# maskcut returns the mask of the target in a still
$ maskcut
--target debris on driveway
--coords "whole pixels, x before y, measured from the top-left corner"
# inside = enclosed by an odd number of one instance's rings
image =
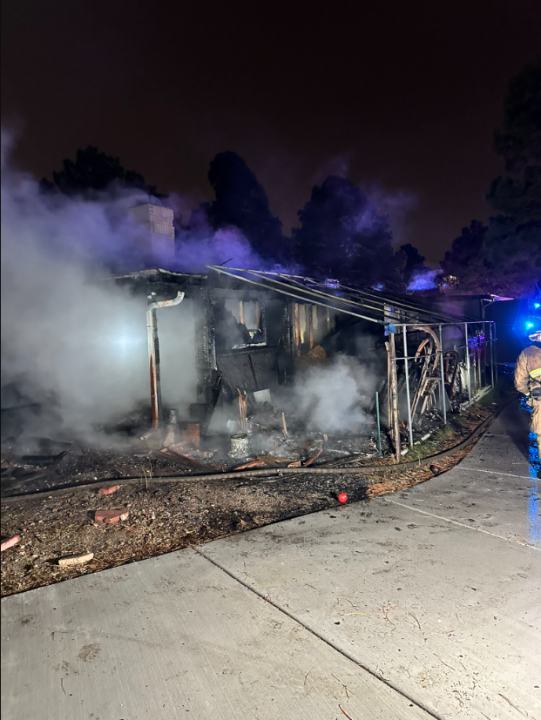
[[[176,478],[164,482],[165,468],[155,464],[151,467],[148,451],[142,460],[133,456],[121,475],[134,474],[140,479],[122,485],[110,496],[97,493],[105,481],[114,482],[119,455],[115,455],[113,464],[96,469],[97,453],[67,454],[63,463],[74,462],[79,456],[79,465],[61,465],[64,481],[77,483],[101,475],[95,486],[65,488],[57,491],[49,488],[37,496],[4,498],[2,505],[2,533],[4,538],[24,537],[24,543],[2,555],[2,596],[9,595],[183,548],[286,519],[322,510],[342,508],[347,513],[348,504],[404,489],[435,477],[430,467],[413,462],[400,468],[393,467],[392,458],[373,459],[358,454],[331,461],[332,474],[321,465],[303,475],[279,475],[279,465],[289,465],[297,450],[298,465],[304,465],[319,451],[320,439],[316,438],[282,452],[256,455],[256,462],[266,462],[273,477],[252,477],[249,470],[241,477],[206,480],[204,476]],[[449,428],[415,449],[416,456],[431,455],[454,446],[463,439],[460,429]],[[59,558],[81,555],[81,548],[92,549],[95,558],[87,564],[59,566]],[[350,475],[348,468],[375,462],[389,468],[373,476]],[[469,446],[437,460],[443,474],[468,453]],[[484,408],[472,408],[468,413],[467,428],[470,432],[490,415]],[[158,449],[152,463],[170,463],[169,472],[179,472],[180,457],[170,461]],[[86,477],[77,474],[91,456]],[[348,503],[341,506],[338,497],[342,492],[348,496]],[[345,471],[336,473],[339,464]],[[120,522],[129,515],[129,522]],[[148,466],[147,476],[142,472]]]
[[[17,535],[12,537],[1,542],[1,551],[3,552],[8,549],[16,545],[20,542],[20,536]]]
[[[80,555],[75,555],[63,557],[58,560],[58,565],[61,567],[73,567],[85,564],[89,562],[94,558],[94,554],[91,552]]]
[[[117,509],[115,510],[100,510],[96,511],[94,520],[97,522],[101,522],[111,524],[118,522],[120,520],[124,521],[128,518],[129,514],[129,509]]]
[[[118,485],[113,485],[115,486],[101,488],[98,492],[99,495],[110,495],[116,492],[122,486]]]

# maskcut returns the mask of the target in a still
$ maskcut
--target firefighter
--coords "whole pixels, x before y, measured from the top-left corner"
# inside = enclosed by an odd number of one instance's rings
[[[533,343],[523,350],[519,356],[516,364],[515,375],[515,386],[518,391],[526,396],[532,409],[531,430],[537,437],[537,442],[539,450],[539,458],[541,462],[541,331],[537,331],[528,337]]]

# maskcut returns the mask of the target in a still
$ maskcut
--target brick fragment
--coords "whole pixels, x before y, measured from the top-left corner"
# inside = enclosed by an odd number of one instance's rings
[[[113,510],[100,510],[96,511],[95,516],[95,522],[102,522],[110,524],[118,522],[120,520],[126,520],[129,515],[129,510],[125,509],[117,509]]]
[[[98,494],[103,495],[109,495],[115,493],[122,486],[118,485],[114,485],[116,486],[107,487],[103,487],[99,489]]]
[[[1,550],[2,552],[14,546],[20,542],[21,537],[17,535],[12,537],[1,542]]]

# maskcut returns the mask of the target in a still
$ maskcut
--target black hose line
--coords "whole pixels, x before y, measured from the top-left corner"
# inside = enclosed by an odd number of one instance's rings
[[[375,473],[386,472],[424,466],[455,453],[472,443],[493,421],[509,403],[505,403],[496,413],[485,420],[461,442],[449,449],[422,459],[407,461],[390,465],[378,465],[355,467],[304,467],[294,468],[288,467],[272,468],[192,475],[173,476],[152,478],[149,482],[150,485],[169,483],[183,481],[202,482],[261,477],[273,477],[277,478],[287,475],[365,475]],[[141,484],[144,480],[140,477],[100,480],[85,484],[76,484],[30,493],[2,497],[2,501],[19,500],[66,493],[81,489],[92,489],[99,485],[101,487],[109,487],[113,485],[126,485]],[[378,480],[367,479],[366,485],[376,484]]]

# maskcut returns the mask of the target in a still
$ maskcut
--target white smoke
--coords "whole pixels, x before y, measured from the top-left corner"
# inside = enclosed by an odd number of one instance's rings
[[[410,234],[409,227],[410,218],[412,214],[418,206],[419,202],[417,197],[413,194],[407,191],[401,190],[392,191],[386,190],[378,186],[372,186],[367,188],[367,192],[369,196],[379,212],[388,217],[393,237],[393,245],[396,247],[408,242]]]
[[[121,266],[141,246],[143,229],[130,221],[127,208],[149,198],[132,193],[112,199],[104,195],[100,203],[42,194],[35,179],[9,169],[9,138],[2,132],[2,180],[1,184],[2,278],[2,391],[8,405],[15,404],[13,398],[43,404],[41,418],[32,431],[41,434],[65,433],[88,437],[96,424],[107,422],[130,410],[139,403],[148,404],[149,390],[145,312],[146,298],[134,299],[114,284],[107,269],[113,265]],[[169,323],[176,319],[177,352],[175,357],[176,401],[189,400],[195,381],[192,369],[193,339],[189,347],[184,341],[194,331],[189,304],[184,303],[170,310]],[[164,354],[172,354],[172,348],[164,347]]]
[[[249,241],[238,227],[230,225],[214,230],[208,221],[205,212],[200,209],[193,214],[196,218],[196,227],[191,230],[182,229],[177,241],[177,252],[176,267],[182,271],[206,273],[208,265],[227,266],[234,268],[245,268],[262,271],[295,273],[300,271],[299,267],[291,261],[287,267],[270,259],[266,261],[254,250]]]
[[[343,355],[338,355],[327,365],[314,367],[302,373],[296,381],[293,392],[293,401],[298,413],[309,419],[309,425],[319,428],[323,432],[343,432],[367,421],[367,413],[374,403],[374,391],[378,384],[377,373],[367,364],[360,364],[356,359]]]
[[[208,237],[201,239],[191,239],[188,234],[183,236],[178,245],[177,261],[179,269],[186,271],[207,272],[206,265],[229,265],[230,267],[245,268],[260,270],[273,269],[271,264],[265,263],[257,253],[253,250],[245,236],[236,227],[227,227],[210,232]]]

